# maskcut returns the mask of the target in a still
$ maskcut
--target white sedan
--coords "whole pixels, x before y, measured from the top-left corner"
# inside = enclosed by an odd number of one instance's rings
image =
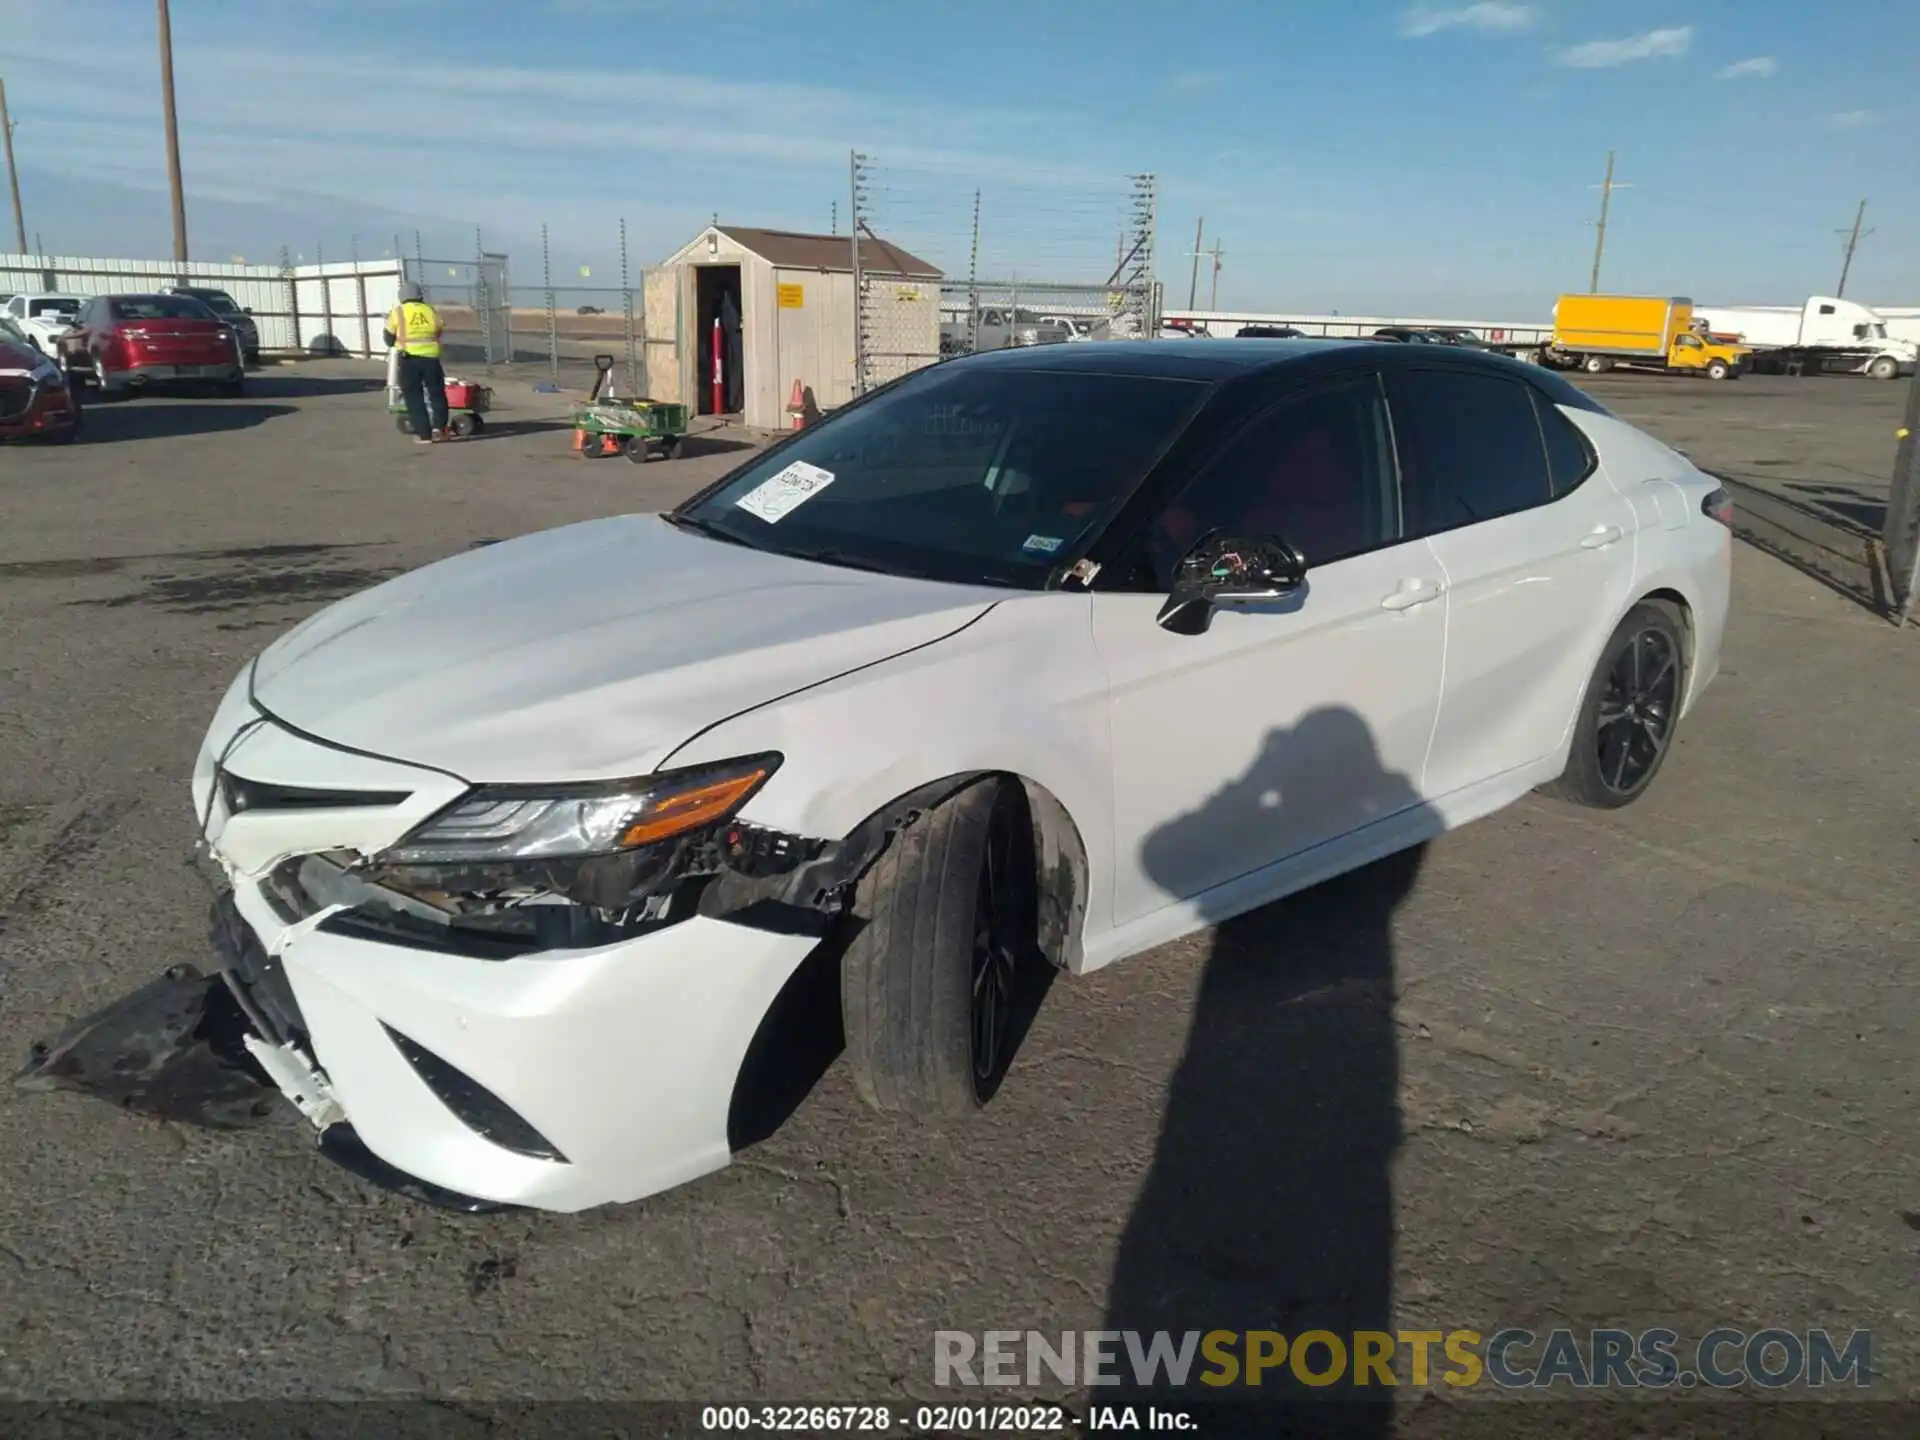
[[[32,295],[16,294],[9,297],[0,311],[15,322],[27,336],[33,346],[49,355],[55,354],[57,338],[71,329],[86,298],[78,295],[49,293]]]
[[[847,1058],[869,1102],[913,1114],[965,1112],[989,1099],[1005,1074],[1024,967],[1081,975],[1424,841],[1546,786],[1583,805],[1624,806],[1646,791],[1717,663],[1728,606],[1731,510],[1716,481],[1550,373],[1468,350],[1319,341],[1081,344],[987,354],[918,371],[764,453],[674,511],[577,524],[452,557],[317,613],[249,663],[217,710],[192,781],[204,841],[232,888],[216,912],[220,1004],[235,1002],[250,1062],[305,1112],[328,1152],[366,1175],[445,1203],[576,1209],[645,1196],[728,1163],[752,1062],[796,1015],[782,998],[823,958],[837,973]]]

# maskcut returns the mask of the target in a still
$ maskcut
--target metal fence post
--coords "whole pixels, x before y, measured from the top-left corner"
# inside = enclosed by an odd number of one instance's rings
[[[1893,619],[1899,626],[1908,623],[1920,588],[1920,371],[1916,372],[1910,387],[1904,421],[1898,433],[1899,440],[1883,530],[1883,540],[1892,594]]]
[[[868,387],[868,374],[866,332],[867,322],[866,289],[861,260],[860,232],[863,218],[862,210],[861,155],[857,152],[850,152],[850,228],[851,262],[854,308],[854,396],[864,395]]]
[[[556,297],[552,282],[548,226],[542,224],[542,258],[544,295],[550,380],[557,386],[559,365],[556,304]]]
[[[351,252],[354,271],[356,302],[360,339],[359,355],[363,358],[372,359],[371,337],[367,305],[366,287],[358,250],[357,235],[351,240]]]
[[[302,343],[298,299],[297,281],[289,249],[284,244],[281,248],[281,267],[286,297],[288,321],[290,331],[288,348],[296,355],[305,349]]]
[[[627,396],[638,394],[635,359],[635,314],[631,282],[626,221],[622,218],[619,223],[621,282],[624,317],[624,333],[626,352],[626,366]]]
[[[487,284],[484,244],[481,227],[475,226],[475,243],[474,284],[471,298],[481,324],[481,341],[486,372],[491,374],[494,366],[493,317],[490,290]]]
[[[323,248],[316,243],[316,267],[319,271],[322,296],[323,330],[322,338],[323,353],[330,357],[336,353],[336,348],[342,348],[334,335],[334,327],[331,306],[331,281],[326,272]]]

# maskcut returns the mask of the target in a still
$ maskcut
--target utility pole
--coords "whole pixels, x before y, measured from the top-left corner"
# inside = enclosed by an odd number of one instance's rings
[[[1632,188],[1628,182],[1615,183],[1614,176],[1615,153],[1608,151],[1604,180],[1600,186],[1601,198],[1599,214],[1596,224],[1596,246],[1590,280],[1590,293],[1598,293],[1599,289],[1602,260],[1612,192],[1618,188]]]
[[[10,118],[6,102],[4,80],[0,80],[0,134],[4,134],[4,149],[11,190],[12,208],[16,232],[16,253],[27,254],[27,246],[18,176],[12,141],[14,125]]]
[[[188,244],[177,124],[169,0],[157,0],[159,41],[168,167],[172,204],[175,261],[184,262],[188,259]]]
[[[1842,270],[1834,293],[1836,298],[1843,297],[1845,286],[1849,277],[1851,265],[1859,240],[1875,232],[1870,229],[1862,229],[1867,200],[1862,199],[1857,210],[1855,219],[1850,231],[1844,229],[1836,232],[1846,237]]]
[[[1191,256],[1193,263],[1191,272],[1188,310],[1192,311],[1196,303],[1198,266],[1202,253],[1202,244],[1204,229],[1204,217],[1200,217],[1196,229],[1195,249]]]
[[[1218,286],[1221,269],[1221,258],[1224,252],[1220,241],[1216,236],[1216,242],[1211,253],[1213,258],[1210,303],[1209,307],[1210,311],[1217,311]]]

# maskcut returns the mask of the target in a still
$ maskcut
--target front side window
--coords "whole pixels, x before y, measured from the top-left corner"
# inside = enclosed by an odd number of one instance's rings
[[[1699,349],[1703,343],[1696,337],[1690,334],[1678,337],[1678,343],[1682,348]]]
[[[1294,546],[1311,568],[1391,543],[1399,531],[1391,447],[1378,381],[1370,375],[1335,384],[1286,402],[1253,421],[1150,522],[1122,565],[1128,587],[1168,592],[1178,563],[1201,538],[1216,531],[1235,537],[1277,537]]]
[[[952,581],[1042,589],[1055,566],[1091,542],[1181,430],[1209,389],[1198,382],[1149,377],[989,367],[932,367],[809,431],[668,516],[670,520],[758,549],[860,568]]]
[[[1401,375],[1394,409],[1412,439],[1412,457],[1403,452],[1409,533],[1434,534],[1546,503],[1552,495],[1543,440],[1528,386],[1500,376],[1463,371],[1409,370]]]

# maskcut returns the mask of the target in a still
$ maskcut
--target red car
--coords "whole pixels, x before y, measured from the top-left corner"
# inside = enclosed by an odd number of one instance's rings
[[[0,439],[41,438],[60,444],[78,439],[82,413],[66,374],[58,364],[40,352],[12,322],[0,316]]]
[[[233,329],[201,301],[188,296],[157,294],[123,294],[92,297],[80,310],[72,329],[58,339],[60,359],[70,374],[91,379],[106,399],[151,386],[191,382],[214,385],[222,395],[239,396],[244,391],[245,373],[241,342]]]

